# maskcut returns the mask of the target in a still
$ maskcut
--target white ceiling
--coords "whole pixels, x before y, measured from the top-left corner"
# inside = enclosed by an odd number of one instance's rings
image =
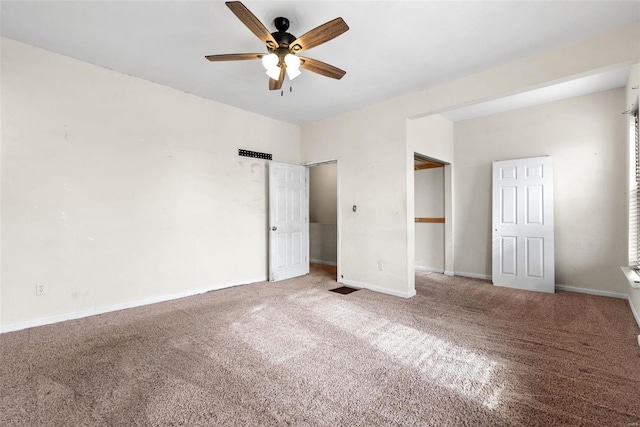
[[[594,1],[376,1],[244,1],[245,5],[271,30],[273,17],[286,16],[292,21],[290,32],[297,36],[340,15],[350,27],[349,32],[304,54],[347,70],[346,77],[338,81],[304,71],[292,84],[293,92],[289,92],[289,82],[284,83],[285,94],[267,90],[267,78],[259,61],[212,63],[203,58],[207,54],[264,52],[264,45],[219,1],[3,1],[1,5],[1,35],[124,73],[291,123],[302,124],[346,112],[369,104],[451,80],[579,40],[640,20],[640,1]]]

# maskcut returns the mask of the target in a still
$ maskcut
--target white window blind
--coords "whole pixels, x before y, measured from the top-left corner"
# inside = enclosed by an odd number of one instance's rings
[[[635,265],[636,270],[640,272],[640,230],[638,229],[640,224],[640,152],[639,129],[639,110],[636,110],[634,114],[635,140],[635,167],[636,185],[635,198],[636,210],[635,214],[636,238],[635,250],[636,254]]]

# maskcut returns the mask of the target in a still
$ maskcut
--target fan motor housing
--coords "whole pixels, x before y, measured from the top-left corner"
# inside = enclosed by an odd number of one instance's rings
[[[274,25],[278,31],[271,33],[274,38],[280,47],[288,47],[292,42],[296,40],[296,37],[289,33],[287,31],[289,27],[289,20],[284,17],[278,17],[274,19]]]
[[[273,32],[272,35],[280,47],[287,47],[293,42],[296,40],[296,37],[291,34],[287,32]]]
[[[274,19],[274,25],[279,32],[286,32],[290,26],[290,22],[288,18],[282,17],[278,17]]]

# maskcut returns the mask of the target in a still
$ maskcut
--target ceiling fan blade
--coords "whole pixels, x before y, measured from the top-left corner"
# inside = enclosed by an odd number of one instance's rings
[[[326,42],[346,32],[349,28],[342,18],[337,18],[311,30],[300,37],[290,44],[290,50],[297,53],[310,49]]]
[[[242,23],[260,39],[265,43],[268,48],[274,49],[278,48],[278,44],[266,27],[260,22],[256,16],[239,1],[225,2],[229,9],[239,18]]]
[[[346,73],[345,71],[321,61],[310,58],[300,57],[302,62],[300,67],[306,70],[328,77],[340,80]]]
[[[279,78],[280,79],[276,80],[270,78],[269,81],[269,90],[280,90],[282,87],[285,75],[286,64],[285,66],[284,63],[281,67]]]
[[[242,54],[230,54],[212,55],[208,55],[204,57],[210,61],[230,61],[245,60],[249,60],[260,59],[265,54],[259,53],[244,53]]]

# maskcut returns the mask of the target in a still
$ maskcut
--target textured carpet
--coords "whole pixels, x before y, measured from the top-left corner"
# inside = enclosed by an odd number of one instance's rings
[[[569,425],[624,426],[640,425],[640,349],[635,341],[638,330],[626,301],[565,292],[549,295],[493,287],[484,281],[419,272],[416,278],[417,296],[407,300],[362,290],[345,296],[327,291],[336,287],[335,272],[315,268],[309,276],[276,283],[258,283],[143,307],[0,335],[0,425],[5,426],[210,426],[214,425],[373,426],[442,426]]]

